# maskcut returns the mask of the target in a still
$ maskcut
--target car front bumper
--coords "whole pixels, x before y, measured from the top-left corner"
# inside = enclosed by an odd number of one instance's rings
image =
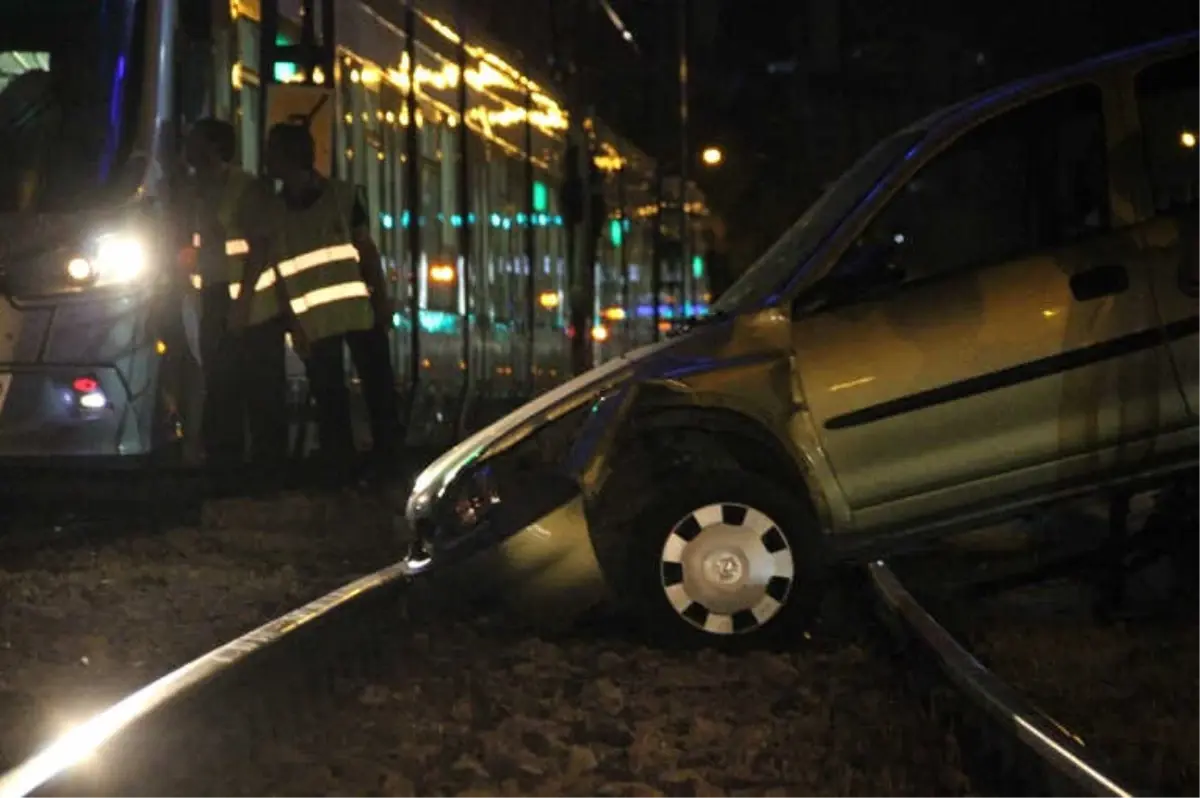
[[[425,555],[417,544],[403,565],[415,588],[439,606],[464,607],[486,603],[489,607],[500,605],[524,620],[539,625],[558,626],[569,623],[610,596],[608,586],[592,545],[581,494],[576,495],[533,521],[515,530],[494,529],[488,537],[498,542],[477,547],[465,554],[447,557]]]

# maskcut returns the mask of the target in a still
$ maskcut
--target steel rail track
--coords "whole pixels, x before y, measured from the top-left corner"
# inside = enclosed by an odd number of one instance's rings
[[[165,675],[81,724],[0,778],[0,798],[40,794],[67,795],[132,795],[197,794],[204,769],[195,767],[197,757],[217,767],[254,748],[249,744],[320,717],[313,701],[332,700],[331,679],[358,676],[404,652],[396,628],[405,622],[411,577],[404,563],[396,563],[360,578],[227,643]],[[1074,737],[984,667],[925,610],[884,563],[874,563],[865,570],[879,614],[904,646],[904,655],[916,657],[910,675],[951,686],[956,706],[949,720],[970,762],[975,788],[1013,794],[1073,794],[1095,796],[1129,796],[1135,794],[1108,777]]]
[[[404,594],[409,578],[404,564],[396,563],[360,578],[275,619],[179,667],[80,724],[25,761],[0,776],[0,798],[40,794],[67,795],[170,795],[179,784],[171,767],[181,762],[190,762],[197,745],[216,742],[223,755],[247,749],[245,738],[272,734],[275,724],[298,720],[287,713],[288,704],[297,705],[296,695],[320,695],[313,682],[327,676],[332,657],[354,650],[356,666],[370,665],[371,640],[380,640],[389,626],[402,621],[403,610],[396,601]],[[201,756],[208,760],[214,753],[210,746]]]
[[[1031,703],[982,664],[925,609],[884,562],[871,563],[866,569],[882,620],[913,661],[912,675],[922,682],[920,688],[934,696],[949,686],[954,696],[949,720],[970,763],[967,770],[980,781],[979,787],[1002,794],[1117,796],[1123,798],[1137,794],[1105,773],[1106,769],[1083,745],[1082,740]]]

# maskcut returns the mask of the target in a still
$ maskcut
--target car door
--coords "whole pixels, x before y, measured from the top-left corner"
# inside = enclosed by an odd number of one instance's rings
[[[863,529],[940,517],[995,502],[1011,501],[1072,479],[1086,479],[1140,455],[1131,446],[1154,438],[1161,414],[1158,384],[1169,376],[1146,276],[1122,266],[1134,248],[1127,235],[1112,228],[1103,91],[1087,83],[1063,89],[975,124],[925,164],[878,211],[829,276],[831,303],[811,313],[798,312],[793,325],[796,371],[807,407],[856,528]]]
[[[1197,303],[1200,268],[1197,259],[1198,231],[1198,175],[1200,164],[1197,154],[1197,119],[1200,113],[1197,53],[1193,50],[1141,69],[1132,79],[1132,94],[1137,108],[1131,114],[1131,126],[1137,132],[1129,138],[1140,145],[1131,150],[1131,168],[1144,172],[1139,195],[1136,263],[1150,274],[1177,382],[1172,387],[1185,398],[1178,412],[1163,419],[1163,455],[1174,445],[1184,447],[1194,457],[1200,375],[1198,371]],[[1176,433],[1189,430],[1192,434],[1181,438]]]

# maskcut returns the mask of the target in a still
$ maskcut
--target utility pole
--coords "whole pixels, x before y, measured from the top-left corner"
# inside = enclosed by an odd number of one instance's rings
[[[690,267],[691,233],[690,216],[688,212],[688,167],[690,158],[688,136],[689,127],[688,108],[688,0],[678,0],[679,74],[680,181],[680,265],[679,286],[681,290],[680,303],[687,302],[687,293],[685,288]]]
[[[405,99],[405,161],[404,184],[406,196],[404,222],[407,231],[409,310],[410,331],[409,342],[409,393],[406,414],[406,426],[411,429],[421,383],[421,353],[419,292],[422,244],[422,237],[419,222],[421,211],[421,193],[420,144],[416,119],[419,108],[417,96],[417,82],[416,15],[413,0],[406,0],[404,17],[405,39],[405,53],[408,64],[408,89]]]
[[[525,120],[524,127],[524,189],[525,199],[524,210],[529,221],[524,230],[525,261],[527,265],[526,284],[527,301],[525,325],[527,340],[526,370],[530,398],[537,393],[537,356],[535,343],[537,334],[537,311],[539,300],[537,293],[536,246],[535,233],[532,222],[535,211],[533,192],[535,176],[533,160],[534,155],[532,114],[533,108],[532,89],[526,84],[524,91]]]
[[[573,15],[577,8],[576,0],[548,0],[556,80],[563,87],[569,124],[563,167],[564,172],[562,201],[567,253],[569,317],[573,335],[570,344],[572,372],[578,374],[590,369],[593,285],[588,285],[595,259],[587,253],[595,248],[590,244],[589,227],[590,194],[588,183],[590,155],[586,134],[583,127],[584,110],[580,95],[580,79],[573,60],[572,46],[558,12],[564,7]]]
[[[464,297],[461,348],[462,377],[458,425],[458,440],[466,437],[470,424],[474,384],[474,365],[472,361],[473,323],[477,315],[473,312],[475,291],[472,278],[472,226],[469,222],[471,211],[471,196],[469,130],[467,123],[468,97],[467,81],[462,76],[466,76],[466,24],[463,0],[458,0],[455,7],[455,22],[458,29],[457,62],[460,78],[457,89],[458,119],[457,193],[459,262],[458,277],[460,289]]]

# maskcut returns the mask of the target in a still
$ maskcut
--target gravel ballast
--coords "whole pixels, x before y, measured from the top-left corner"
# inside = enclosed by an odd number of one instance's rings
[[[382,505],[344,497],[307,498],[292,496],[270,501],[223,501],[208,504],[202,528],[175,528],[161,534],[76,540],[39,551],[24,544],[17,558],[0,553],[0,770],[7,768],[67,728],[128,693],[206,651],[352,579],[398,558]]]
[[[337,680],[323,706],[251,746],[237,772],[223,772],[205,787],[213,794],[522,795],[913,795],[970,793],[954,739],[926,720],[915,697],[906,691],[891,659],[874,646],[850,640],[816,642],[795,651],[730,656],[712,652],[672,653],[639,645],[618,631],[547,638],[514,635],[498,617],[415,628],[399,641],[385,668],[371,677]]]
[[[1086,742],[1086,747],[1107,761],[1117,777],[1125,780],[1133,790],[1155,795],[1200,795],[1200,710],[1200,637],[1196,621],[1158,619],[1099,623],[1090,612],[1091,593],[1068,582],[1028,588],[983,604],[969,634],[969,646],[987,666]]]

